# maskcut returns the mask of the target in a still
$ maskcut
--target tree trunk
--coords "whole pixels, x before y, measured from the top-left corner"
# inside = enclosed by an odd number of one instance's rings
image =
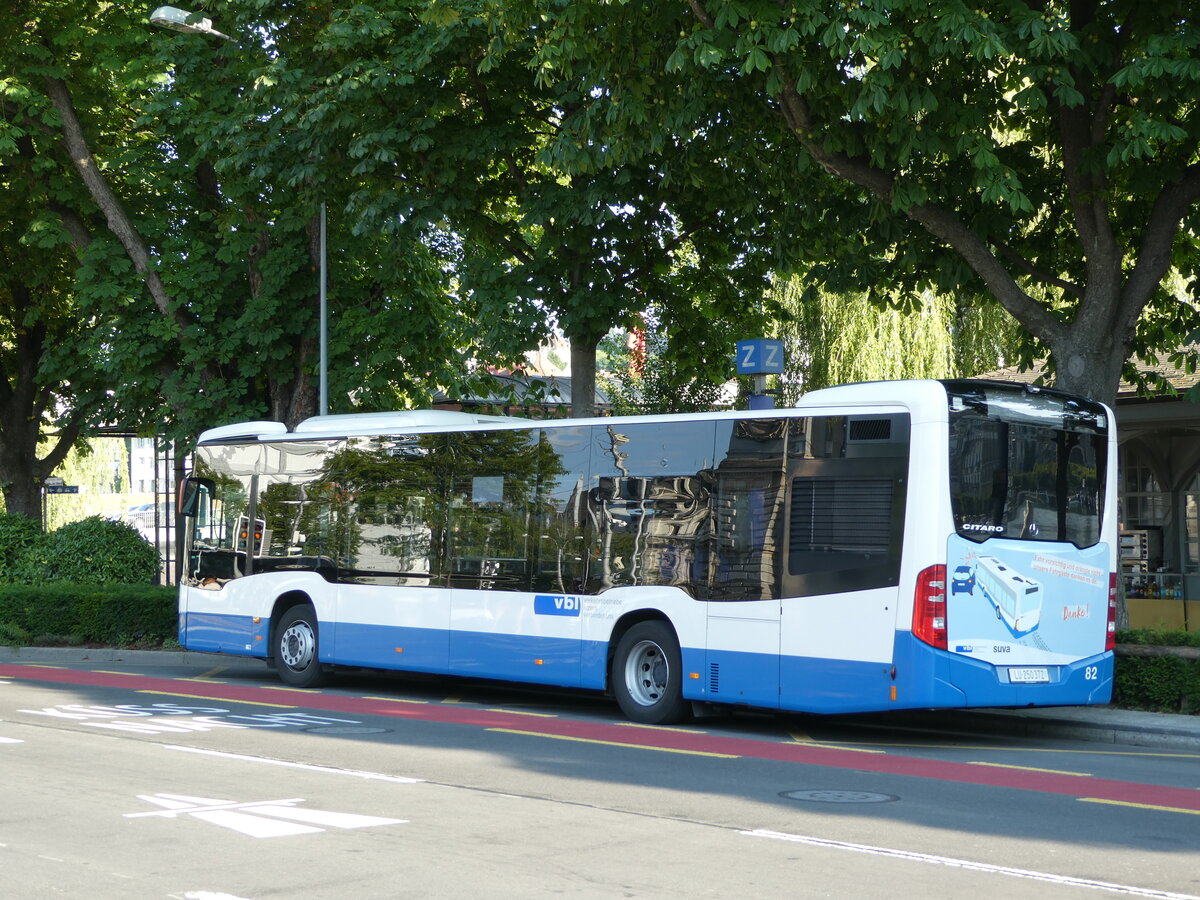
[[[597,411],[595,403],[596,383],[596,352],[598,341],[583,337],[569,336],[571,361],[571,418],[583,418],[595,416]]]

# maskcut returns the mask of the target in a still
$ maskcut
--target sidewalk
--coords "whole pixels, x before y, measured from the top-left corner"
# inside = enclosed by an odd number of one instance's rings
[[[1041,737],[1155,748],[1200,751],[1200,716],[1144,712],[1107,707],[1063,707],[1013,710],[993,709],[899,711],[885,714],[889,722],[911,728],[943,731],[961,729],[989,732],[1019,737]],[[66,664],[71,663],[124,663],[134,666],[195,667],[214,667],[224,661],[251,665],[264,662],[248,657],[233,657],[185,651],[150,651],[103,648],[82,648],[10,647],[0,646],[0,663]],[[877,717],[871,717],[877,726],[881,720]]]

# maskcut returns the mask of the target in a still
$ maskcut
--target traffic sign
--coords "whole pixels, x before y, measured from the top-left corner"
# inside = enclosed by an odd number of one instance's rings
[[[75,485],[55,484],[45,484],[45,490],[47,494],[79,494],[79,486]]]
[[[736,345],[736,372],[741,375],[762,374],[784,374],[785,355],[783,341],[776,339],[754,339],[738,341]]]

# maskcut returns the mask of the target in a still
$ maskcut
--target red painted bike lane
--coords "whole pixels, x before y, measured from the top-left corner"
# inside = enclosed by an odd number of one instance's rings
[[[680,729],[630,727],[628,723],[590,722],[565,718],[545,718],[456,704],[393,701],[378,698],[342,696],[315,692],[125,674],[0,664],[0,677],[33,682],[110,687],[202,699],[297,708],[450,724],[638,748],[766,760],[856,770],[1061,795],[1076,798],[1200,813],[1200,790],[1021,769],[1010,769],[891,754],[872,754],[807,744],[707,734]]]

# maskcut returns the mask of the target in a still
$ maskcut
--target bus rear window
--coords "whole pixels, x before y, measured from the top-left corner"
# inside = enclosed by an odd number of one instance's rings
[[[1011,401],[1020,389],[990,388],[956,392],[950,382],[950,469],[952,504],[956,530],[960,536],[979,543],[993,536],[1038,541],[1069,542],[1081,548],[1094,545],[1100,539],[1107,456],[1107,418],[1102,406],[1051,392],[1038,395],[1039,403],[1019,407]]]

